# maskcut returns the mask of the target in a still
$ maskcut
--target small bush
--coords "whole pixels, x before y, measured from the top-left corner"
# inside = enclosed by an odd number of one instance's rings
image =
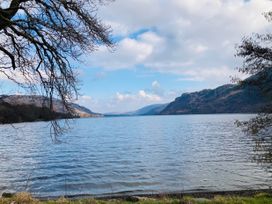
[[[30,193],[24,192],[20,193],[18,193],[15,195],[13,200],[14,200],[16,204],[34,204],[39,203],[39,201],[33,198]]]
[[[272,196],[271,194],[265,193],[259,193],[254,196],[256,198],[271,198]]]

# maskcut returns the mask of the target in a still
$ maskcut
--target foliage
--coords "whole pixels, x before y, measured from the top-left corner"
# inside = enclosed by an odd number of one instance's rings
[[[241,81],[241,86],[251,84],[249,85],[257,87],[262,90],[263,94],[268,96],[272,102],[272,40],[272,36],[271,32],[266,34],[253,34],[252,36],[243,38],[241,44],[237,48],[237,56],[243,58],[243,62],[242,66],[238,68],[240,72],[251,75],[249,79]],[[271,104],[263,108],[256,118],[254,118],[248,121],[238,122],[236,123],[240,126],[244,126],[245,130],[253,134],[257,134],[262,131],[271,132],[272,122],[272,108]],[[272,20],[272,11],[265,14],[266,19],[271,22]]]
[[[48,108],[46,107],[38,107],[34,105],[11,105],[7,103],[3,102],[0,102],[0,124],[6,124],[24,122],[44,121],[48,121],[58,119],[68,118],[72,118],[72,115],[68,114],[53,112]]]

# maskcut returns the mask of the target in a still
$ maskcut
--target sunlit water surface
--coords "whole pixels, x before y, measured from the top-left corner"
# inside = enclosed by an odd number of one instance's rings
[[[134,194],[147,193],[156,193],[195,190],[199,191],[224,190],[257,189],[269,188],[272,184],[272,164],[267,155],[271,154],[270,144],[261,145],[266,148],[260,148],[253,138],[244,134],[234,124],[235,120],[247,120],[253,115],[184,115],[182,116],[157,116],[78,119],[71,123],[72,129],[66,134],[60,137],[61,142],[57,144],[53,143],[49,133],[49,124],[45,122],[17,124],[13,127],[9,125],[0,125],[0,192],[13,192],[28,191],[39,197],[70,195],[102,195],[116,193],[130,193]]]

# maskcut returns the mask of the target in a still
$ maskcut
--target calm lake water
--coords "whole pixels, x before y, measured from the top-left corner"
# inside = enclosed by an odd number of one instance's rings
[[[234,125],[235,119],[244,120],[249,119],[253,115],[234,115],[198,115],[127,117],[78,119],[71,123],[72,128],[67,135],[60,136],[61,143],[54,144],[49,134],[49,125],[45,122],[16,124],[14,128],[9,125],[0,125],[0,192],[11,192],[28,191],[39,197],[84,194],[95,195],[102,195],[114,193],[130,193],[134,194],[147,193],[154,193],[197,190],[197,191],[224,190],[255,189],[269,188],[272,184],[272,151],[271,144],[264,139],[261,143],[257,143],[253,138],[244,134]]]

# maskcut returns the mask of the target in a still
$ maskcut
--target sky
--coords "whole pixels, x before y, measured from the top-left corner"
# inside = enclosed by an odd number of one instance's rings
[[[252,33],[264,33],[269,31],[271,25],[262,14],[272,8],[272,1],[268,0],[138,0],[116,0],[98,7],[97,16],[107,25],[111,26],[112,32],[111,37],[116,44],[112,50],[100,45],[96,51],[82,56],[81,62],[76,64],[78,68],[81,94],[76,102],[87,107],[96,112],[104,113],[117,112],[124,112],[138,109],[146,105],[154,104],[167,103],[172,101],[183,93],[216,87],[231,82],[231,77],[244,77],[236,69],[243,62],[235,56],[235,46],[240,43],[243,36],[248,36]],[[0,84],[4,83],[3,78]]]

